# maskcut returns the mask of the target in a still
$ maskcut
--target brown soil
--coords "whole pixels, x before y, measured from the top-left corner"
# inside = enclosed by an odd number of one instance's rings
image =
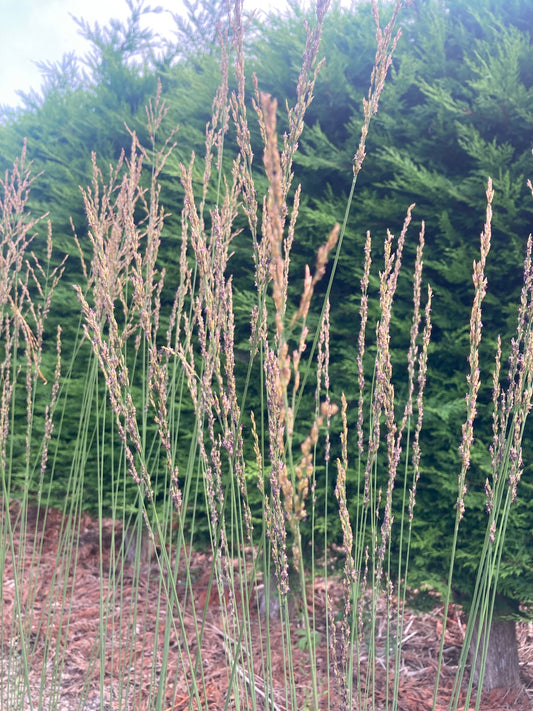
[[[159,574],[157,567],[145,562],[136,576],[133,565],[119,566],[110,554],[110,544],[100,553],[98,523],[85,514],[81,518],[76,561],[71,555],[77,548],[57,541],[69,541],[66,520],[57,512],[49,510],[45,525],[25,526],[30,535],[21,543],[18,528],[14,530],[15,569],[8,549],[6,553],[3,581],[2,628],[0,639],[0,710],[31,709],[21,667],[20,626],[24,629],[27,642],[29,691],[33,709],[65,711],[115,711],[148,711],[153,707],[162,665],[166,622],[176,623],[177,613],[171,622],[165,605],[158,605],[168,581]],[[430,711],[432,704],[443,610],[437,606],[429,615],[405,611],[398,711]],[[206,622],[201,645],[201,665],[203,673],[199,702],[203,708],[222,710],[225,706],[228,677],[221,605],[218,595],[207,595],[207,582],[212,560],[209,554],[189,551],[189,567],[194,584],[194,608],[199,616],[206,609]],[[482,711],[528,711],[533,708],[533,624],[521,624],[518,628],[522,685],[518,688],[496,689],[482,697]],[[325,639],[326,594],[341,607],[341,585],[317,580],[313,595],[318,643],[316,662],[321,708],[327,709],[328,692],[334,709],[341,707],[332,672],[326,672],[333,667]],[[161,691],[164,711],[176,711],[199,707],[197,699],[189,707],[191,670],[183,649],[171,625],[166,686]],[[459,608],[452,608],[445,633],[444,658],[437,707],[438,711],[448,709],[465,628]],[[286,698],[283,682],[285,669],[281,627],[274,619],[270,623],[270,643],[274,691],[270,693],[276,709],[295,709],[293,702]],[[305,709],[310,696],[309,653],[295,645],[293,657],[298,709]],[[192,600],[187,596],[178,571],[178,596],[182,613],[182,633],[193,656],[197,651]],[[374,709],[387,709],[385,665],[378,652],[384,648],[386,632],[378,627]],[[264,708],[265,687],[261,668],[256,668],[253,675],[237,665],[235,669],[245,693],[255,692],[258,708]],[[256,661],[264,658],[266,620],[259,617],[253,604],[250,613],[250,634],[258,651]],[[114,534],[119,541],[120,531],[112,520],[103,521],[103,540],[110,542]],[[44,532],[38,563],[35,558],[33,530]],[[15,576],[23,581],[21,601],[15,596]],[[108,600],[104,622],[101,626],[101,600]],[[372,699],[353,706],[362,709],[372,708]],[[359,661],[363,674],[367,663],[363,649]],[[100,686],[100,657],[102,657],[104,685]],[[460,707],[464,709],[465,683]],[[389,694],[394,680],[389,676]],[[104,655],[97,653],[105,645]]]

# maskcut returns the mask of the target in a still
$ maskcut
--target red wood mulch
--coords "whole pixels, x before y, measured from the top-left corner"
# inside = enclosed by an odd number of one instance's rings
[[[7,545],[2,586],[3,599],[0,644],[0,710],[14,706],[14,689],[24,682],[20,667],[20,624],[24,629],[29,661],[29,685],[34,709],[65,711],[98,711],[102,706],[105,711],[151,711],[158,692],[162,693],[164,711],[181,711],[189,707],[191,673],[200,674],[200,667],[191,667],[174,625],[180,625],[177,613],[170,621],[166,606],[158,603],[166,598],[158,571],[146,564],[137,577],[132,566],[118,564],[110,554],[113,530],[120,536],[120,530],[112,520],[103,520],[104,551],[100,554],[98,522],[85,514],[81,515],[78,546],[69,545],[68,520],[56,511],[48,511],[45,525],[37,525],[34,510],[22,542],[17,525],[14,529],[15,568]],[[430,614],[405,613],[398,711],[430,711],[432,701],[443,612],[437,608]],[[201,647],[201,668],[203,675],[199,700],[203,708],[224,709],[228,677],[222,618],[218,596],[212,595],[207,602],[206,622]],[[482,697],[482,711],[530,711],[533,707],[533,625],[521,624],[519,628],[520,658],[523,685],[516,689],[496,689]],[[458,609],[452,609],[445,634],[445,664],[441,676],[437,710],[447,710],[462,642],[463,623]],[[295,708],[286,697],[283,686],[285,667],[280,624],[270,623],[270,642],[274,701],[278,710]],[[189,552],[197,616],[202,614],[211,559],[206,553]],[[310,696],[310,679],[307,653],[295,646],[294,655],[297,707],[303,709]],[[196,632],[192,601],[186,599],[186,586],[177,584],[182,613],[182,639],[186,636],[192,657],[197,653]],[[320,634],[316,656],[317,680],[322,709],[328,708],[328,653],[325,633]],[[265,624],[252,609],[250,616],[250,633],[258,652],[256,660],[264,659]],[[264,687],[261,668],[256,668],[253,680],[239,666],[235,667],[243,688],[253,686],[261,709]],[[317,580],[314,599],[317,632],[325,631],[325,585]],[[375,709],[387,708],[385,669],[378,659],[375,690]],[[158,689],[158,679],[164,661],[165,622],[171,628],[165,689]],[[340,594],[340,584],[328,584],[330,599]],[[15,577],[23,581],[21,599],[17,601]],[[383,630],[377,630],[377,650],[384,644]],[[331,688],[331,708],[339,707],[339,699]],[[35,550],[34,533],[37,529],[45,535],[36,536],[43,548]],[[370,700],[353,708],[373,708]],[[389,690],[395,681],[389,678]]]

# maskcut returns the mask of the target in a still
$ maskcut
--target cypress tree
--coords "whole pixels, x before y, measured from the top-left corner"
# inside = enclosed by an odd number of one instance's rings
[[[486,384],[480,395],[479,431],[468,476],[465,520],[461,523],[458,558],[453,582],[456,599],[469,609],[487,517],[485,510],[484,482],[490,474],[489,446],[491,439],[490,403],[491,379],[497,332],[508,345],[513,332],[522,283],[522,266],[533,209],[526,182],[531,166],[531,127],[533,123],[532,52],[528,3],[481,2],[474,7],[464,0],[414,3],[403,13],[403,34],[367,147],[368,159],[363,170],[350,223],[350,232],[337,275],[336,302],[339,306],[332,328],[342,347],[337,356],[338,367],[331,381],[350,393],[349,377],[355,380],[353,348],[356,336],[350,327],[357,319],[358,300],[353,287],[362,270],[361,257],[365,231],[370,228],[376,239],[389,226],[395,233],[408,204],[416,203],[415,214],[426,222],[425,276],[436,291],[433,304],[434,342],[430,356],[424,421],[422,470],[414,528],[411,586],[441,588],[450,553],[459,465],[458,443],[464,418],[470,310],[473,296],[471,266],[478,253],[484,213],[487,177],[492,176],[495,190],[492,250],[487,267],[489,290],[483,315],[484,337],[482,364]],[[310,235],[340,216],[349,182],[345,176],[354,151],[360,122],[357,109],[346,119],[346,97],[365,89],[360,84],[343,95],[334,94],[326,72],[317,83],[313,124],[303,137],[302,180],[308,198],[305,216]],[[498,630],[515,624],[512,615],[527,614],[533,601],[533,567],[528,547],[530,539],[531,485],[523,478],[512,510],[498,590],[492,651],[498,649]],[[353,67],[362,63],[357,33],[348,35],[348,45],[341,43],[340,53],[325,31],[326,66],[340,67],[346,83],[356,81]],[[392,348],[398,350],[397,366],[408,342],[409,284],[399,288]],[[339,107],[337,123],[320,115],[319,107]],[[503,667],[503,678],[514,679],[518,671]],[[502,683],[495,673],[485,680],[489,686]],[[532,452],[526,440],[524,459],[528,462]],[[396,370],[399,393],[404,374]]]

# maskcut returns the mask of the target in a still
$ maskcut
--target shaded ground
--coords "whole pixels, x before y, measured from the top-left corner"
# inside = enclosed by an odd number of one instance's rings
[[[0,672],[0,711],[30,708],[21,665],[20,625],[27,643],[29,691],[35,709],[65,711],[115,711],[149,711],[160,693],[165,711],[179,711],[189,708],[191,674],[201,678],[199,700],[203,708],[224,709],[228,681],[221,604],[217,594],[206,594],[211,560],[207,553],[189,553],[195,605],[187,597],[185,585],[176,584],[182,615],[169,615],[166,606],[161,604],[167,582],[147,559],[136,575],[134,565],[116,563],[111,552],[112,534],[120,541],[120,531],[110,519],[103,522],[104,550],[100,551],[98,522],[83,514],[77,556],[74,560],[68,523],[58,512],[50,511],[44,527],[31,520],[25,530],[33,535],[22,541],[17,527],[14,532],[15,568],[8,550],[4,564]],[[399,711],[425,711],[431,709],[443,610],[437,607],[430,614],[405,613],[398,707]],[[497,689],[483,696],[482,711],[528,711],[533,708],[533,624],[519,626],[520,657],[522,684],[521,688]],[[328,682],[334,707],[338,706],[333,677],[326,673],[333,668],[326,641],[326,584],[316,580],[314,603],[318,644],[316,652],[317,682],[323,708],[327,708]],[[451,610],[445,637],[445,664],[442,670],[437,710],[447,709],[463,638],[464,624],[459,609]],[[285,665],[280,625],[273,620],[269,625],[273,688],[270,694],[277,710],[294,709],[283,688]],[[295,646],[294,665],[298,709],[303,709],[310,690],[309,653]],[[238,665],[234,668],[247,695],[254,692],[260,709],[267,691],[262,667],[247,670]],[[385,625],[376,630],[378,654],[375,693],[375,709],[386,709],[386,683],[385,664],[379,657],[385,646]],[[249,633],[258,651],[255,661],[264,659],[265,622],[251,606]],[[207,611],[201,649],[201,666],[194,666],[197,643],[194,609],[201,616],[204,606]],[[44,534],[37,564],[33,531],[38,529]],[[340,585],[330,580],[327,593],[333,601],[341,595]],[[16,598],[15,575],[23,582],[21,599]],[[185,636],[193,660],[189,660],[180,639]],[[163,656],[165,634],[169,635],[168,657]],[[364,651],[359,660],[364,674],[366,663]],[[164,668],[167,672],[164,687],[159,681]],[[358,708],[371,708],[373,704],[362,702]]]

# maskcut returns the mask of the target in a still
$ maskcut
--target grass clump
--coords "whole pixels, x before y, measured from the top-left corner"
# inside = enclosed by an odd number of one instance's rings
[[[49,383],[42,371],[45,322],[62,269],[48,270],[29,252],[34,224],[23,210],[31,179],[23,156],[3,182],[2,379],[2,581],[14,593],[2,626],[3,674],[0,701],[7,708],[59,708],[67,697],[71,708],[167,709],[172,708],[398,708],[411,547],[421,469],[424,398],[432,331],[432,288],[423,284],[425,228],[422,224],[411,274],[404,265],[414,206],[409,206],[398,238],[388,231],[383,242],[375,324],[370,314],[374,238],[368,233],[364,249],[355,376],[358,397],[336,396],[330,380],[331,295],[357,180],[366,158],[366,142],[399,36],[395,30],[401,3],[397,1],[384,28],[373,2],[377,47],[344,220],[322,238],[314,270],[306,268],[299,304],[290,301],[291,252],[297,240],[301,190],[293,185],[293,164],[320,67],[319,46],[328,0],[319,0],[307,37],[293,106],[287,106],[287,133],[278,138],[278,104],[254,76],[251,102],[246,93],[242,7],[238,0],[230,11],[231,41],[221,40],[221,80],[206,133],[204,156],[178,166],[183,195],[178,283],[169,284],[159,254],[167,214],[160,202],[160,177],[171,159],[180,132],[160,142],[159,134],[168,111],[159,91],[147,109],[147,148],[132,130],[130,151],[104,174],[93,156],[93,182],[82,192],[92,254],[80,247],[85,280],[74,289],[81,322],[71,353],[90,348],[83,402],[73,403],[61,359],[61,332],[57,334],[55,369]],[[501,348],[495,357],[492,479],[487,481],[487,529],[467,633],[450,707],[467,706],[474,687],[479,708],[500,564],[509,513],[521,473],[522,436],[531,401],[531,240],[526,257],[516,339],[512,341],[508,390],[500,386]],[[478,403],[482,305],[486,290],[485,266],[490,246],[492,187],[489,182],[480,260],[475,263],[466,413],[457,490],[455,529],[444,608],[447,620]],[[242,378],[236,367],[236,316],[232,248],[245,231],[253,247],[255,300],[249,304],[247,365]],[[51,511],[42,493],[54,487],[53,445],[58,446],[64,412],[79,407],[79,429],[73,444],[68,494],[62,512]],[[411,281],[413,307],[403,389],[397,386],[390,347],[399,280]],[[90,456],[96,460],[99,515],[96,533],[83,510],[84,471]],[[24,411],[26,472],[13,474],[10,465],[20,441],[20,392],[27,398]],[[204,655],[217,643],[224,675],[215,694],[208,678]],[[81,595],[98,601],[85,636],[78,626]],[[263,144],[263,167],[255,165],[249,123],[254,112]],[[472,639],[475,649],[466,702],[460,692]],[[51,530],[57,536],[55,565],[44,585]],[[320,280],[327,280],[314,331],[310,318]],[[81,685],[74,694],[67,683],[76,660],[83,669]],[[327,522],[334,504],[342,538],[330,539]],[[193,564],[199,543],[206,548],[201,526],[207,527],[209,544],[201,568]],[[231,129],[239,146],[227,172],[226,141]],[[84,554],[99,559],[98,579],[88,579]],[[317,488],[324,487],[324,511],[318,509]],[[445,624],[441,636],[439,671],[443,660]],[[228,90],[232,65],[236,91]],[[439,672],[432,705],[439,700]],[[322,532],[312,524],[325,520]]]

